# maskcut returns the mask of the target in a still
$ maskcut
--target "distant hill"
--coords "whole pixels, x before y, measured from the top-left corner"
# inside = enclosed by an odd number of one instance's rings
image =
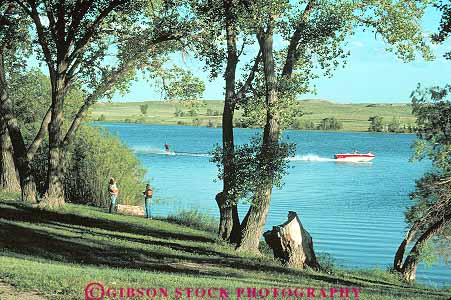
[[[156,101],[112,103],[102,103],[96,104],[92,110],[91,116],[91,120],[109,121],[118,122],[133,122],[157,124],[170,124],[220,127],[223,105],[223,101],[219,100],[208,100],[205,107],[201,109],[197,115],[191,115],[188,109],[174,102]],[[415,118],[411,113],[411,108],[410,104],[396,103],[372,103],[342,104],[323,99],[306,99],[299,101],[304,114],[299,120],[299,122],[312,122],[317,125],[325,118],[335,118],[344,125],[342,131],[367,131],[369,124],[368,119],[372,116],[380,116],[384,118],[384,122],[389,123],[395,118],[401,123],[401,127],[415,124]],[[141,114],[140,105],[145,103],[149,105],[148,111],[145,116]],[[235,118],[238,120],[242,114],[238,111]]]

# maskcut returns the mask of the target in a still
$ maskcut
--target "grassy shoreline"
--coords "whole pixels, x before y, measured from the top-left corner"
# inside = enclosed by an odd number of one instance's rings
[[[84,299],[84,289],[89,282],[98,282],[107,287],[163,287],[171,291],[184,287],[203,288],[215,287],[235,290],[242,287],[273,288],[311,287],[316,289],[336,287],[358,287],[362,289],[360,299],[364,300],[413,299],[427,299],[436,300],[449,298],[450,288],[433,288],[420,285],[407,285],[401,282],[392,274],[379,270],[335,270],[333,274],[320,273],[309,270],[288,269],[267,255],[258,256],[237,252],[230,246],[218,240],[214,233],[195,229],[164,220],[148,220],[141,218],[107,214],[103,209],[70,204],[57,211],[40,210],[19,202],[2,200],[0,204],[0,280],[14,286],[21,291],[34,291],[51,299]]]
[[[118,122],[171,125],[184,125],[201,126],[220,127],[222,115],[223,101],[217,100],[207,100],[196,116],[190,116],[187,108],[175,102],[156,101],[100,103],[96,104],[91,111],[90,121]],[[304,100],[299,102],[304,114],[298,121],[303,122],[312,122],[317,125],[322,119],[334,117],[344,125],[340,132],[367,132],[369,125],[369,117],[378,115],[384,118],[384,122],[389,123],[395,118],[403,125],[411,125],[415,123],[415,118],[411,113],[411,108],[410,104],[339,104],[323,100]],[[140,108],[141,105],[148,105],[147,113],[143,115]],[[239,120],[242,114],[238,109],[235,115],[235,120]],[[183,116],[179,116],[181,111],[183,111]]]

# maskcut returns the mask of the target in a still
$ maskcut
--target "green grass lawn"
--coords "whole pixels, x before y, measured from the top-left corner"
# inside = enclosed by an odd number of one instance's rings
[[[157,124],[170,124],[207,126],[220,127],[223,102],[218,100],[209,100],[204,102],[208,105],[199,110],[199,116],[191,117],[187,116],[181,117],[176,117],[175,114],[177,108],[187,111],[188,109],[175,102],[152,101],[140,102],[112,103],[97,103],[92,110],[91,119],[94,120],[103,119],[104,121],[123,122],[135,122]],[[411,112],[411,108],[410,104],[337,104],[332,102],[321,100],[305,100],[300,102],[304,115],[300,120],[313,121],[316,125],[324,118],[334,117],[339,121],[343,123],[343,127],[342,131],[367,131],[369,124],[369,117],[378,115],[384,117],[384,122],[389,123],[393,118],[397,118],[402,125],[414,124],[415,119]],[[150,105],[147,114],[143,115],[140,110],[140,105],[145,104]],[[242,112],[238,111],[234,119],[239,119]],[[216,112],[216,115],[211,115],[211,112]],[[210,115],[206,114],[210,110]]]
[[[388,300],[397,299],[448,299],[451,290],[427,288],[415,285],[409,286],[402,283],[393,275],[381,270],[363,271],[337,271],[332,275],[310,271],[287,269],[267,255],[258,256],[235,252],[233,248],[217,240],[214,233],[195,229],[162,220],[147,220],[143,218],[107,214],[104,209],[68,204],[59,211],[40,210],[14,201],[0,200],[0,280],[14,286],[20,291],[35,291],[50,299],[84,299],[84,287],[91,282],[99,282],[108,287],[120,288],[159,287],[168,289],[171,300],[176,288],[206,288],[215,287],[228,289],[233,300],[235,288],[246,287],[290,288],[301,287],[327,288],[334,287],[358,287],[362,289],[360,299]]]

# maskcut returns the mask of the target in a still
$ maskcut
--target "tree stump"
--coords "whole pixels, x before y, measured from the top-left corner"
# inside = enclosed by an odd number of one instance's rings
[[[118,214],[134,216],[144,216],[144,208],[141,206],[135,206],[118,204],[117,207],[117,212]]]
[[[317,261],[313,246],[313,241],[311,236],[303,227],[301,222],[298,217],[296,212],[290,211],[288,215],[288,221],[280,225],[272,227],[273,229],[264,233],[264,237],[267,244],[273,251],[274,257],[279,259],[288,266],[302,269],[308,266],[316,270],[320,270],[320,266]]]

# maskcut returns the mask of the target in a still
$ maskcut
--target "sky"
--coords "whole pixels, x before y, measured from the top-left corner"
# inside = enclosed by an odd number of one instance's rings
[[[438,85],[443,85],[451,82],[451,60],[444,60],[443,54],[451,49],[451,40],[440,46],[432,45],[432,49],[436,57],[434,61],[425,61],[421,58],[409,63],[402,62],[392,53],[385,51],[385,44],[379,39],[375,39],[374,34],[367,32],[359,32],[350,39],[347,47],[351,52],[346,67],[336,70],[332,78],[322,77],[313,82],[316,88],[316,94],[299,95],[299,99],[323,99],[340,103],[406,103],[410,101],[410,94],[420,82],[423,86]],[[201,62],[191,56],[173,57],[174,62],[182,67],[190,70],[205,82],[206,88],[202,99],[211,100],[218,100],[224,98],[224,82],[221,76],[213,82],[209,80],[207,72],[203,70]],[[149,100],[161,100],[161,96],[157,89],[144,78],[139,78],[132,86],[129,92],[124,95],[115,94],[112,102],[142,101]],[[436,10],[429,8],[423,20],[424,35],[428,35],[437,31],[440,15]]]

